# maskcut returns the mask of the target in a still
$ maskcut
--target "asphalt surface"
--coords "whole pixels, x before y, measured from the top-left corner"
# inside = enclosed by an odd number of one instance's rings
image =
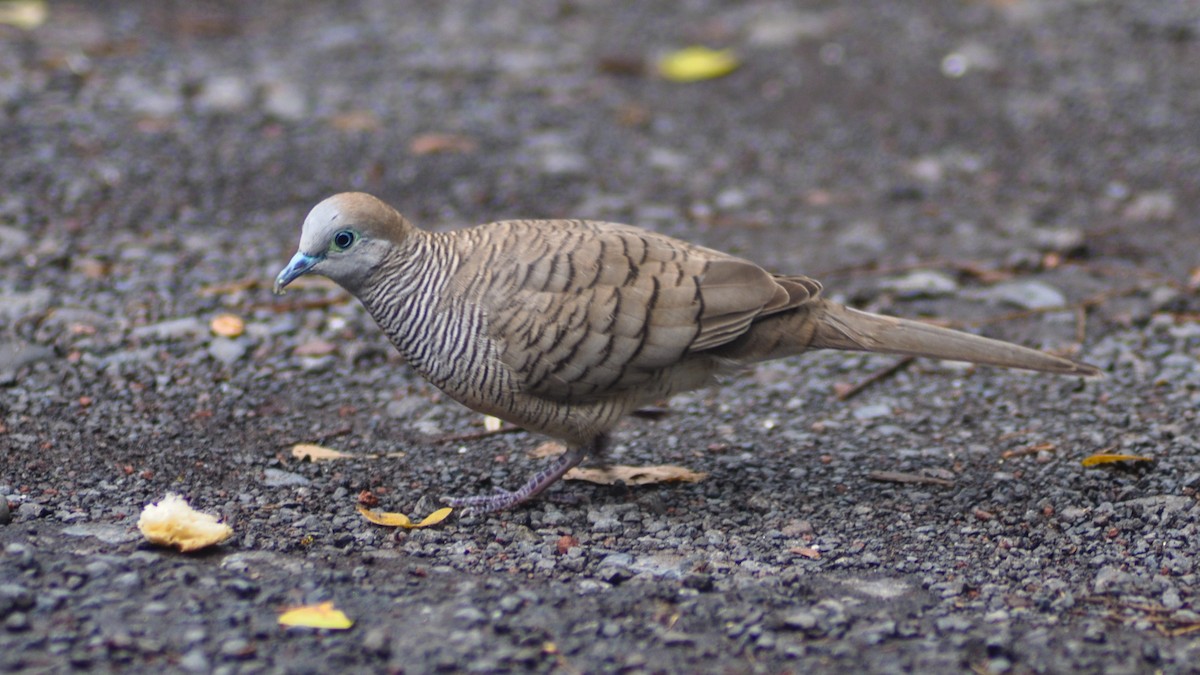
[[[1196,672],[1200,657],[1197,547],[1200,477],[1200,255],[1200,13],[1193,2],[861,2],[857,3],[291,2],[50,2],[47,22],[31,30],[0,27],[0,497],[0,671],[155,670],[166,672],[496,671],[577,672]],[[527,508],[400,533],[363,521],[357,502],[422,517],[441,496],[514,487],[542,461],[526,454],[543,440],[523,433],[439,444],[438,438],[482,431],[483,418],[443,398],[405,368],[358,305],[331,285],[308,284],[278,299],[269,282],[293,252],[304,213],[321,198],[346,188],[374,192],[426,227],[442,229],[509,217],[583,217],[635,223],[824,280],[830,295],[881,312],[952,319],[987,334],[1072,354],[1102,367],[1107,378],[1089,382],[917,361],[841,400],[836,397],[896,360],[830,352],[766,365],[713,389],[675,398],[662,420],[631,419],[617,430],[611,460],[630,465],[672,464],[710,473],[702,483],[626,487],[564,482]],[[142,506],[175,491],[233,525],[235,537],[210,551],[188,556],[142,543],[134,525]],[[656,58],[692,43],[735,49],[742,66],[722,79],[679,85],[654,73]],[[330,600],[357,622],[346,632],[279,627],[283,608]],[[355,456],[321,464],[293,459],[293,444],[315,442]],[[208,323],[224,312],[245,320],[244,335],[216,337]],[[1154,461],[1082,466],[1098,451],[1147,456]]]

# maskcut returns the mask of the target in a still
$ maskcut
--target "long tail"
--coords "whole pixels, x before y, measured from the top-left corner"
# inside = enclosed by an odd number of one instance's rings
[[[1012,368],[1088,377],[1100,377],[1102,372],[1096,367],[1009,343],[915,321],[858,311],[829,301],[820,301],[822,306],[813,308],[811,316],[816,325],[809,349],[821,348],[885,353],[964,361]]]

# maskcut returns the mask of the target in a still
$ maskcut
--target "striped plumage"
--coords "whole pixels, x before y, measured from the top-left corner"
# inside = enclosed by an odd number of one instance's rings
[[[805,277],[772,275],[750,261],[626,225],[575,220],[501,221],[449,233],[423,233],[381,201],[359,192],[331,196],[312,210],[304,224],[299,251],[277,281],[277,291],[300,274],[315,273],[330,277],[360,299],[411,367],[463,405],[565,441],[569,451],[516,492],[454,500],[458,504],[496,510],[514,505],[541,491],[589,454],[600,454],[610,428],[626,413],[670,395],[709,384],[717,372],[819,348],[849,349],[946,358],[1072,375],[1097,376],[1096,368],[1019,346],[910,321],[859,312],[819,298],[821,284]]]

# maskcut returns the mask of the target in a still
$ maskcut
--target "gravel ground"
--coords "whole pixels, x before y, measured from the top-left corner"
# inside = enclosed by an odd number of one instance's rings
[[[808,3],[411,2],[50,2],[48,22],[30,32],[0,25],[0,617],[0,671],[329,672],[336,670],[606,672],[1196,672],[1200,649],[1197,549],[1200,477],[1200,272],[1199,14],[1193,2],[1060,2],[1052,0]],[[401,533],[366,523],[354,508],[363,497],[385,509],[424,516],[444,493],[478,493],[516,484],[539,463],[526,455],[542,439],[522,434],[442,444],[438,437],[481,431],[483,420],[423,384],[396,358],[359,306],[333,286],[313,283],[275,299],[268,284],[292,251],[308,207],[344,188],[373,191],[428,228],[448,228],[497,218],[573,216],[628,221],[823,279],[833,297],[883,312],[974,321],[987,334],[1078,354],[1108,374],[1093,383],[919,361],[842,402],[834,394],[895,362],[892,358],[826,353],[765,365],[718,388],[675,398],[664,420],[630,420],[616,431],[614,462],[677,465],[711,473],[699,484],[628,487],[565,482],[528,508]],[[140,508],[171,490],[229,521],[236,537],[207,553],[182,555],[143,544],[134,526]],[[690,43],[735,48],[742,67],[721,79],[686,85],[663,81],[645,64]],[[280,628],[281,608],[329,600],[357,621],[349,632]],[[356,455],[333,463],[292,459],[296,442],[316,442]],[[1100,450],[1150,456],[1151,462],[1084,468],[1080,460]],[[208,322],[226,311],[246,320],[243,336],[215,337]],[[878,481],[879,471],[906,474],[921,482]]]

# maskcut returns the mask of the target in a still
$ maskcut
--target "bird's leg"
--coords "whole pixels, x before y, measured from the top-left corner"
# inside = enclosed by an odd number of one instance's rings
[[[549,465],[536,473],[515,491],[502,490],[490,495],[486,495],[458,498],[445,498],[446,503],[454,507],[469,508],[478,512],[489,512],[507,509],[518,505],[538,495],[577,465],[587,456],[600,456],[608,444],[608,434],[601,434],[584,446],[569,448]]]

